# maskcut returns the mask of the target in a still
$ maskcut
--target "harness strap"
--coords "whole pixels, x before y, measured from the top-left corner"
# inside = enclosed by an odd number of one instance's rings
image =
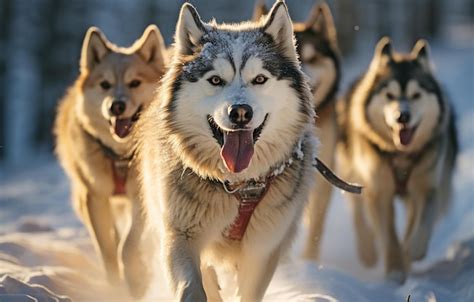
[[[423,148],[417,152],[409,154],[405,154],[401,152],[390,152],[384,151],[374,144],[372,144],[375,150],[376,150],[381,154],[386,157],[389,164],[391,168],[394,181],[395,189],[395,193],[402,196],[407,194],[407,186],[412,172],[414,168],[419,161],[424,155],[432,146],[437,140],[437,135],[423,146]],[[411,163],[404,169],[400,169],[395,162],[395,158],[398,156],[405,156]]]
[[[129,164],[133,156],[133,151],[131,156],[123,156],[118,154],[110,147],[106,145],[98,138],[89,133],[85,128],[81,126],[84,133],[93,141],[99,145],[104,155],[110,160],[112,172],[112,178],[114,185],[113,196],[126,194],[126,184],[128,172]]]
[[[126,185],[128,170],[128,161],[117,161],[111,160],[111,164],[113,175],[114,189],[113,194],[114,196],[118,195],[122,195],[126,194]]]
[[[296,160],[303,160],[304,156],[302,149],[302,139],[296,145],[291,157],[279,166],[269,171],[264,180],[251,180],[241,183],[237,183],[232,185],[227,182],[222,182],[225,191],[230,194],[234,195],[239,202],[238,214],[233,223],[225,230],[223,235],[227,238],[233,240],[241,240],[245,233],[251,218],[256,208],[264,198],[275,178],[279,175]],[[332,184],[346,191],[357,194],[361,193],[362,187],[348,183],[339,178],[323,163],[316,157],[312,165]]]
[[[238,190],[232,194],[238,199],[239,203],[238,215],[232,224],[229,228],[224,234],[228,239],[235,240],[241,240],[245,233],[253,213],[258,205],[265,196],[274,178],[275,177],[271,176],[267,177],[265,182],[255,189],[242,190]]]
[[[389,160],[393,176],[394,178],[396,195],[397,194],[401,196],[405,195],[407,192],[407,186],[410,175],[413,169],[413,166],[410,166],[408,169],[404,170],[399,170],[394,164],[392,160]]]

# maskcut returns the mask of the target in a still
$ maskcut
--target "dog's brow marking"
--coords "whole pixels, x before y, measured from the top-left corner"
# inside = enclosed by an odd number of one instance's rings
[[[231,54],[230,53],[226,53],[227,58],[230,63],[231,66],[235,75],[236,72],[236,68],[234,60]]]
[[[244,68],[248,60],[251,56],[249,53],[244,53],[242,57],[242,62],[240,68],[240,74]]]

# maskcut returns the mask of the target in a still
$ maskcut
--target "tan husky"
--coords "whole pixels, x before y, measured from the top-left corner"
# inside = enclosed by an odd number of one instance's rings
[[[375,238],[381,243],[386,274],[389,279],[399,282],[404,282],[411,262],[421,259],[425,256],[436,219],[441,216],[450,203],[451,181],[457,150],[457,140],[451,105],[446,100],[432,71],[427,44],[424,40],[418,41],[409,55],[392,53],[390,39],[382,38],[376,47],[375,54],[368,71],[355,83],[340,108],[342,138],[340,146],[341,156],[340,166],[342,175],[347,179],[361,183],[365,188],[362,196],[351,195],[359,256],[364,264],[370,266],[376,264],[377,258]],[[394,199],[397,195],[403,200],[407,209],[407,222],[404,237],[402,243],[398,238],[395,227]]]
[[[123,228],[126,222],[114,219],[110,201],[114,195],[129,198],[136,214],[138,209],[135,199],[137,195],[136,173],[131,163],[133,152],[133,143],[132,132],[134,123],[138,120],[140,113],[152,100],[156,86],[165,69],[164,44],[161,34],[156,26],[149,26],[141,38],[128,48],[121,48],[109,42],[99,29],[93,27],[88,30],[83,43],[80,62],[80,75],[59,105],[55,126],[56,144],[56,152],[62,165],[70,179],[73,204],[82,221],[86,226],[94,242],[97,252],[102,258],[109,280],[115,284],[121,277],[120,250],[127,236],[119,236],[118,230]],[[132,246],[136,239],[131,235],[127,240]]]
[[[313,162],[316,142],[314,136],[314,112],[311,102],[311,92],[299,64],[293,38],[293,27],[284,2],[278,1],[267,16],[257,23],[226,24],[204,23],[190,3],[183,5],[177,26],[175,55],[170,68],[163,80],[158,97],[139,120],[139,159],[143,176],[143,189],[146,213],[161,243],[162,259],[170,284],[180,301],[198,302],[205,301],[221,301],[219,287],[213,267],[226,267],[234,270],[237,276],[236,283],[241,301],[255,302],[262,299],[280,258],[287,250],[294,236],[315,177]]]
[[[294,30],[297,43],[297,49],[303,70],[307,75],[314,94],[314,105],[316,112],[317,136],[320,140],[318,156],[330,168],[334,168],[334,161],[337,137],[337,125],[335,113],[335,101],[340,79],[340,58],[336,30],[329,7],[326,3],[321,3],[314,6],[306,22],[294,22]],[[306,221],[308,225],[308,231],[302,257],[309,259],[318,259],[327,209],[331,196],[332,187],[321,175],[317,174],[316,185],[312,191],[306,213]],[[254,12],[254,20],[258,20],[268,12],[263,0],[257,2]]]

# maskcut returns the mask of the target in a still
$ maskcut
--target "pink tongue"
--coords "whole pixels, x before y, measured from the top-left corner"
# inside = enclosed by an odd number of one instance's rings
[[[123,138],[127,136],[130,133],[133,123],[131,118],[125,118],[123,119],[116,119],[115,122],[114,130],[115,134],[121,138]]]
[[[247,168],[249,164],[254,152],[253,143],[253,131],[233,131],[224,134],[224,144],[221,150],[221,156],[226,166],[229,171],[234,173],[238,173]]]
[[[401,129],[399,132],[400,141],[402,145],[406,146],[407,145],[411,142],[413,136],[414,130],[415,129],[409,128],[404,128],[406,129]]]

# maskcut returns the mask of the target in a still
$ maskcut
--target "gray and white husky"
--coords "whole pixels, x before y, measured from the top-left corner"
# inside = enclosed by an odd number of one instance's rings
[[[139,121],[139,158],[146,215],[160,241],[162,259],[172,288],[181,301],[221,300],[216,275],[212,267],[223,265],[236,271],[238,292],[241,301],[258,301],[262,299],[281,255],[287,250],[294,236],[315,177],[312,164],[316,143],[314,136],[314,113],[311,93],[300,67],[294,42],[293,27],[285,3],[279,0],[273,7],[267,17],[256,23],[227,24],[203,23],[193,5],[183,4],[176,29],[174,59],[162,83],[157,97]]]
[[[423,40],[418,41],[409,55],[392,52],[391,44],[389,38],[382,38],[376,47],[375,54],[368,71],[357,81],[342,103],[340,109],[342,139],[340,145],[341,157],[340,166],[342,175],[349,180],[356,181],[364,185],[364,193],[360,196],[352,195],[354,220],[359,255],[363,263],[369,266],[374,265],[377,260],[375,239],[381,243],[387,277],[398,282],[404,282],[411,262],[422,259],[426,253],[435,222],[443,213],[450,203],[451,183],[457,151],[457,139],[452,108],[445,98],[433,73],[429,56],[428,44]],[[407,223],[404,237],[401,242],[396,234],[395,223],[394,200],[397,195],[403,200],[407,209]]]

